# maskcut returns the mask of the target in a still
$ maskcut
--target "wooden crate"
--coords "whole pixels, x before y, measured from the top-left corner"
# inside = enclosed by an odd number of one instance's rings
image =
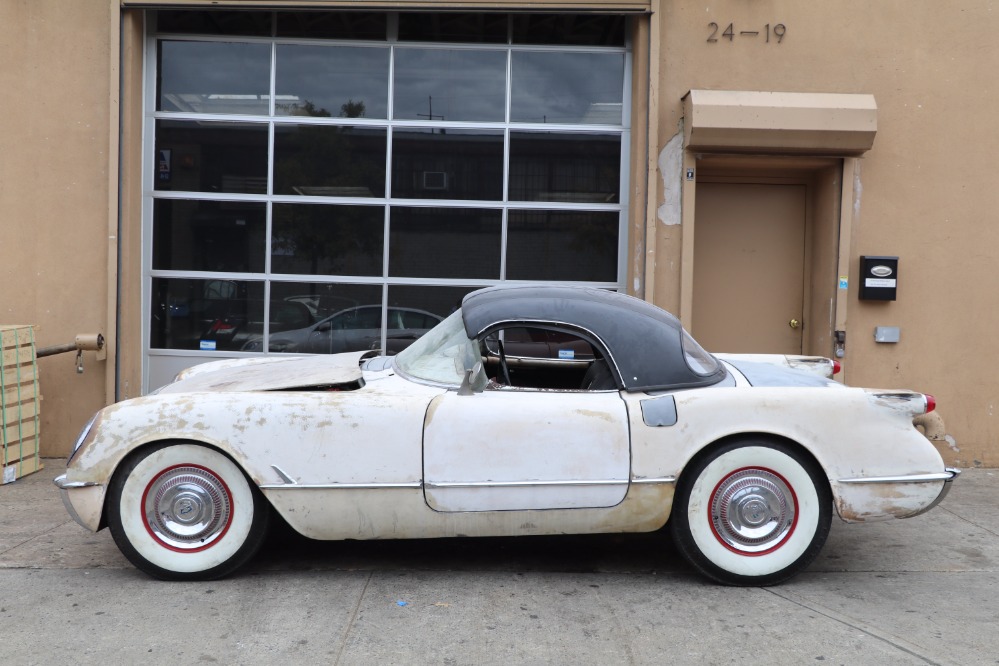
[[[0,419],[0,447],[2,451],[0,484],[8,483],[42,468],[39,453],[40,416],[39,409],[40,398],[33,326],[0,325]]]

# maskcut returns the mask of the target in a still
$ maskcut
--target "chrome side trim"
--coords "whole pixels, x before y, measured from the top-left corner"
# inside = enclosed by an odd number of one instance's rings
[[[625,485],[631,484],[640,485],[671,484],[676,482],[676,476],[635,479],[630,480],[552,481],[543,482],[537,481],[477,482],[429,482],[425,484],[421,482],[379,483],[342,483],[320,484],[301,484],[289,479],[288,483],[266,484],[259,485],[260,489],[304,490],[315,489],[405,489],[436,488],[491,488],[548,487],[556,486],[567,487]],[[287,476],[279,472],[283,477]]]
[[[960,471],[954,468],[946,468],[946,472],[893,476],[871,477],[859,477],[839,479],[838,482],[848,484],[873,484],[896,483],[914,483],[937,482],[942,481],[949,482],[956,478]]]
[[[473,482],[428,482],[424,484],[428,488],[509,488],[532,487],[563,487],[598,486],[628,485],[630,480],[590,480],[586,481],[570,480],[554,480],[552,481],[495,481]]]
[[[421,489],[423,484],[419,481],[413,482],[387,483],[341,483],[319,484],[299,484],[294,482],[283,484],[264,484],[259,486],[260,489],[305,490],[310,490],[321,489],[325,490],[332,489],[349,489],[353,490],[362,489]]]
[[[66,474],[63,474],[56,477],[53,481],[53,483],[62,490],[89,487],[103,485],[97,482],[87,482],[77,481],[71,482],[66,480]]]

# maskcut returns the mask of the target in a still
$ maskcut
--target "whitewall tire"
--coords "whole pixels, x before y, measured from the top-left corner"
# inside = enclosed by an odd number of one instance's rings
[[[671,530],[678,549],[699,571],[720,582],[735,585],[772,585],[791,578],[809,565],[824,545],[831,524],[832,504],[828,482],[812,459],[789,445],[765,440],[741,440],[730,442],[694,459],[682,473],[674,500]]]
[[[270,511],[268,505],[238,466],[224,454],[208,447],[187,443],[164,443],[140,450],[124,461],[110,484],[108,496],[108,523],[115,542],[124,555],[138,568],[155,577],[168,580],[210,580],[230,574],[254,555],[265,537]]]

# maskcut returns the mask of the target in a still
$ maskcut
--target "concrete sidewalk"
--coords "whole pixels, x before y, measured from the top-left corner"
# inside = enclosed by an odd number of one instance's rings
[[[558,664],[653,663],[996,664],[999,658],[999,470],[966,470],[942,505],[926,515],[907,520],[863,525],[834,524],[828,544],[808,572],[779,587],[736,589],[707,584],[679,559],[665,534],[323,543],[307,541],[280,529],[253,563],[236,577],[211,583],[161,583],[136,571],[120,555],[107,531],[92,535],[69,520],[51,480],[63,469],[62,460],[46,460],[44,470],[0,489],[0,664],[178,663],[301,664]]]

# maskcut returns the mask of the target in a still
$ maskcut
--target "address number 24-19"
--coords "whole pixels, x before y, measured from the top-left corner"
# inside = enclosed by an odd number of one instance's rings
[[[787,30],[785,24],[781,23],[773,24],[766,24],[763,31],[757,30],[744,30],[736,31],[734,28],[734,23],[730,23],[722,30],[721,26],[715,22],[710,22],[708,26],[710,33],[707,39],[707,43],[715,43],[722,39],[726,39],[732,43],[736,37],[743,38],[755,38],[764,37],[766,44],[774,40],[777,44],[781,43],[786,34]]]

